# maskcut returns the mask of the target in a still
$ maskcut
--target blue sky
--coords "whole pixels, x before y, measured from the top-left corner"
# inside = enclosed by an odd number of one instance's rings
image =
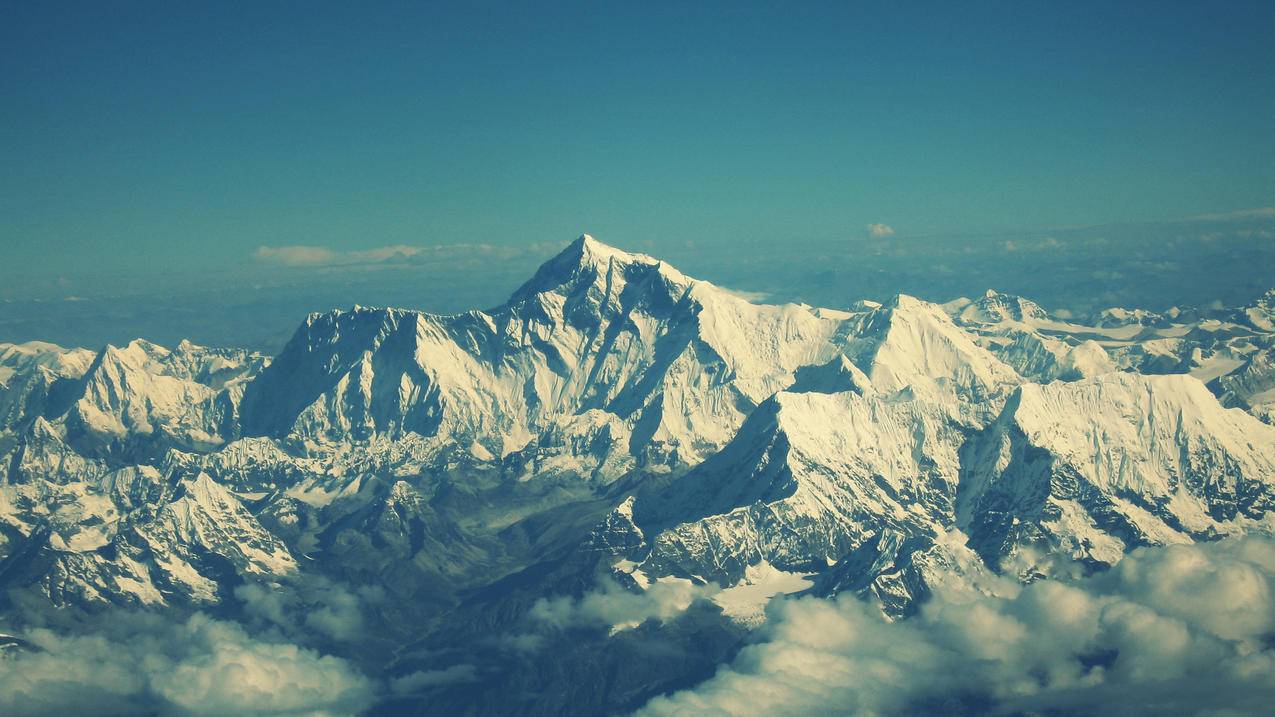
[[[8,3],[0,19],[0,341],[45,338],[88,345],[138,336],[275,346],[305,312],[362,303],[451,311],[496,304],[543,260],[580,233],[665,258],[696,275],[782,300],[841,303],[903,291],[938,301],[996,286],[1074,311],[1114,302],[1162,308],[1178,302],[1246,302],[1274,276],[1275,180],[1275,3],[1063,2],[970,3],[544,3],[48,3]]]
[[[974,3],[972,9],[947,3],[724,4],[554,3],[51,3],[9,4],[0,23],[0,151],[7,168],[0,176],[0,242],[9,258],[4,274],[171,270],[243,264],[259,246],[312,245],[346,252],[397,244],[565,242],[585,229],[616,244],[823,240],[860,235],[868,222],[884,222],[903,236],[1165,219],[1275,205],[1275,3]]]

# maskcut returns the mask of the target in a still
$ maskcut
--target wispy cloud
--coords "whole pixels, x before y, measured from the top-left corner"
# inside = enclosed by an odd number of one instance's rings
[[[259,246],[251,255],[258,262],[279,266],[303,268],[425,264],[446,261],[459,261],[478,258],[507,259],[533,254],[545,254],[561,248],[561,244],[539,243],[515,246],[502,246],[480,243],[479,244],[421,245],[396,244],[359,250],[341,250],[315,245]]]
[[[422,247],[406,245],[394,245],[354,251],[338,251],[326,247],[309,245],[269,246],[263,245],[256,249],[253,256],[257,259],[272,263],[295,267],[370,264],[409,260],[427,250]]]
[[[266,627],[281,631],[294,638],[317,633],[339,641],[349,641],[365,634],[364,611],[384,599],[384,591],[378,586],[364,586],[354,589],[319,576],[307,576],[287,583],[265,584],[249,583],[234,589],[234,595],[243,605],[246,617]]]
[[[1231,221],[1250,220],[1275,219],[1275,207],[1261,207],[1230,212],[1201,214],[1190,217],[1185,221]]]

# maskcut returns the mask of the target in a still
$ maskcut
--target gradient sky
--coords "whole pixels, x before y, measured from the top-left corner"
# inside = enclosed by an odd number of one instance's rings
[[[1078,2],[975,3],[973,9],[945,3],[712,3],[652,6],[648,3],[7,3],[0,16],[0,248],[0,280],[121,271],[139,275],[240,266],[261,246],[309,245],[349,252],[396,244],[565,242],[585,230],[622,246],[699,242],[827,240],[862,235],[865,224],[884,221],[902,238],[914,235],[1177,218],[1275,205],[1275,2]]]

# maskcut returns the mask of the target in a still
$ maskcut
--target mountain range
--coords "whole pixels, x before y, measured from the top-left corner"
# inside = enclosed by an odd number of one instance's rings
[[[907,620],[940,590],[986,594],[1074,572],[1101,574],[1135,549],[1275,533],[1275,289],[1242,308],[1106,309],[1088,317],[1056,316],[1026,298],[995,293],[935,305],[904,295],[837,308],[761,304],[641,254],[623,252],[586,236],[574,241],[495,309],[443,316],[404,309],[357,307],[307,316],[278,356],[182,343],[170,349],[143,340],[92,350],[35,343],[0,346],[0,640],[22,651],[22,616],[53,611],[83,618],[119,610],[184,618],[200,613],[272,628],[394,685],[362,708],[376,714],[597,714],[634,710],[655,696],[697,684],[740,651],[779,595],[865,598],[891,620]],[[676,646],[668,659],[654,659],[651,645]]]

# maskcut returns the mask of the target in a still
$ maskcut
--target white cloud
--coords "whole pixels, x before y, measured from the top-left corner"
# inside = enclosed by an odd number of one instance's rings
[[[533,620],[557,628],[580,626],[608,626],[614,631],[635,627],[649,619],[668,620],[681,614],[698,599],[710,597],[720,590],[715,584],[696,585],[689,580],[677,578],[662,578],[651,584],[646,590],[638,592],[627,590],[608,578],[602,581],[600,589],[588,592],[579,599],[567,597],[541,598],[533,607],[530,614]]]
[[[158,714],[172,717],[234,714],[248,717],[318,715],[354,715],[373,702],[373,684],[343,660],[290,644],[254,639],[239,625],[196,615],[182,623],[170,623],[158,616],[121,613],[102,620],[97,633],[68,635],[48,628],[31,629],[23,636],[36,649],[0,651],[0,713],[14,717],[75,714]]]
[[[1048,251],[1057,250],[1063,248],[1064,244],[1056,238],[1051,236],[1040,238],[1026,238],[1015,240],[1005,240],[1002,245],[1003,250],[1007,252],[1026,251]]]
[[[1116,714],[1261,713],[1275,697],[1275,652],[1271,639],[1275,626],[1275,544],[1268,539],[1251,538],[1214,544],[1137,550],[1109,572],[1073,582],[1040,581],[1004,597],[938,595],[916,618],[889,624],[871,605],[845,597],[832,601],[811,598],[778,603],[762,634],[766,641],[745,648],[729,667],[698,687],[650,701],[640,715],[787,715],[898,714],[930,712]]]
[[[194,715],[285,715],[313,713],[344,713],[365,705],[370,694],[368,680],[352,672],[345,661],[288,644],[259,643],[250,640],[242,630],[232,624],[205,620],[188,625],[194,651],[172,666],[150,676],[150,684],[156,695]]]
[[[340,641],[352,641],[363,635],[365,630],[364,615],[365,603],[376,603],[384,598],[384,590],[375,586],[365,586],[356,590],[319,576],[307,576],[303,579],[290,581],[285,584],[264,584],[248,583],[235,589],[234,594],[242,603],[248,617],[267,625],[283,629],[286,634],[299,637],[315,633]]]
[[[1190,217],[1185,221],[1226,221],[1275,218],[1275,207],[1261,207],[1230,212],[1201,214]]]
[[[894,235],[896,231],[890,226],[883,223],[871,223],[866,226],[866,230],[869,236],[875,238],[887,238]]]
[[[530,254],[545,254],[562,248],[559,244],[538,243],[518,246],[501,246],[479,243],[477,244],[417,245],[396,244],[362,250],[343,251],[317,245],[259,246],[252,254],[254,259],[270,265],[303,268],[420,264],[481,259],[508,259]]]
[[[718,286],[718,288],[731,295],[741,299],[750,303],[762,304],[769,300],[771,296],[769,292],[739,290]]]
[[[334,263],[340,254],[324,247],[300,245],[274,247],[262,245],[253,253],[256,258],[270,262],[290,266],[320,266]]]
[[[409,260],[425,251],[425,248],[407,245],[395,245],[355,251],[338,251],[318,246],[298,245],[275,247],[262,245],[254,252],[254,256],[258,259],[287,266],[301,267],[312,266],[331,266],[384,263]]]

